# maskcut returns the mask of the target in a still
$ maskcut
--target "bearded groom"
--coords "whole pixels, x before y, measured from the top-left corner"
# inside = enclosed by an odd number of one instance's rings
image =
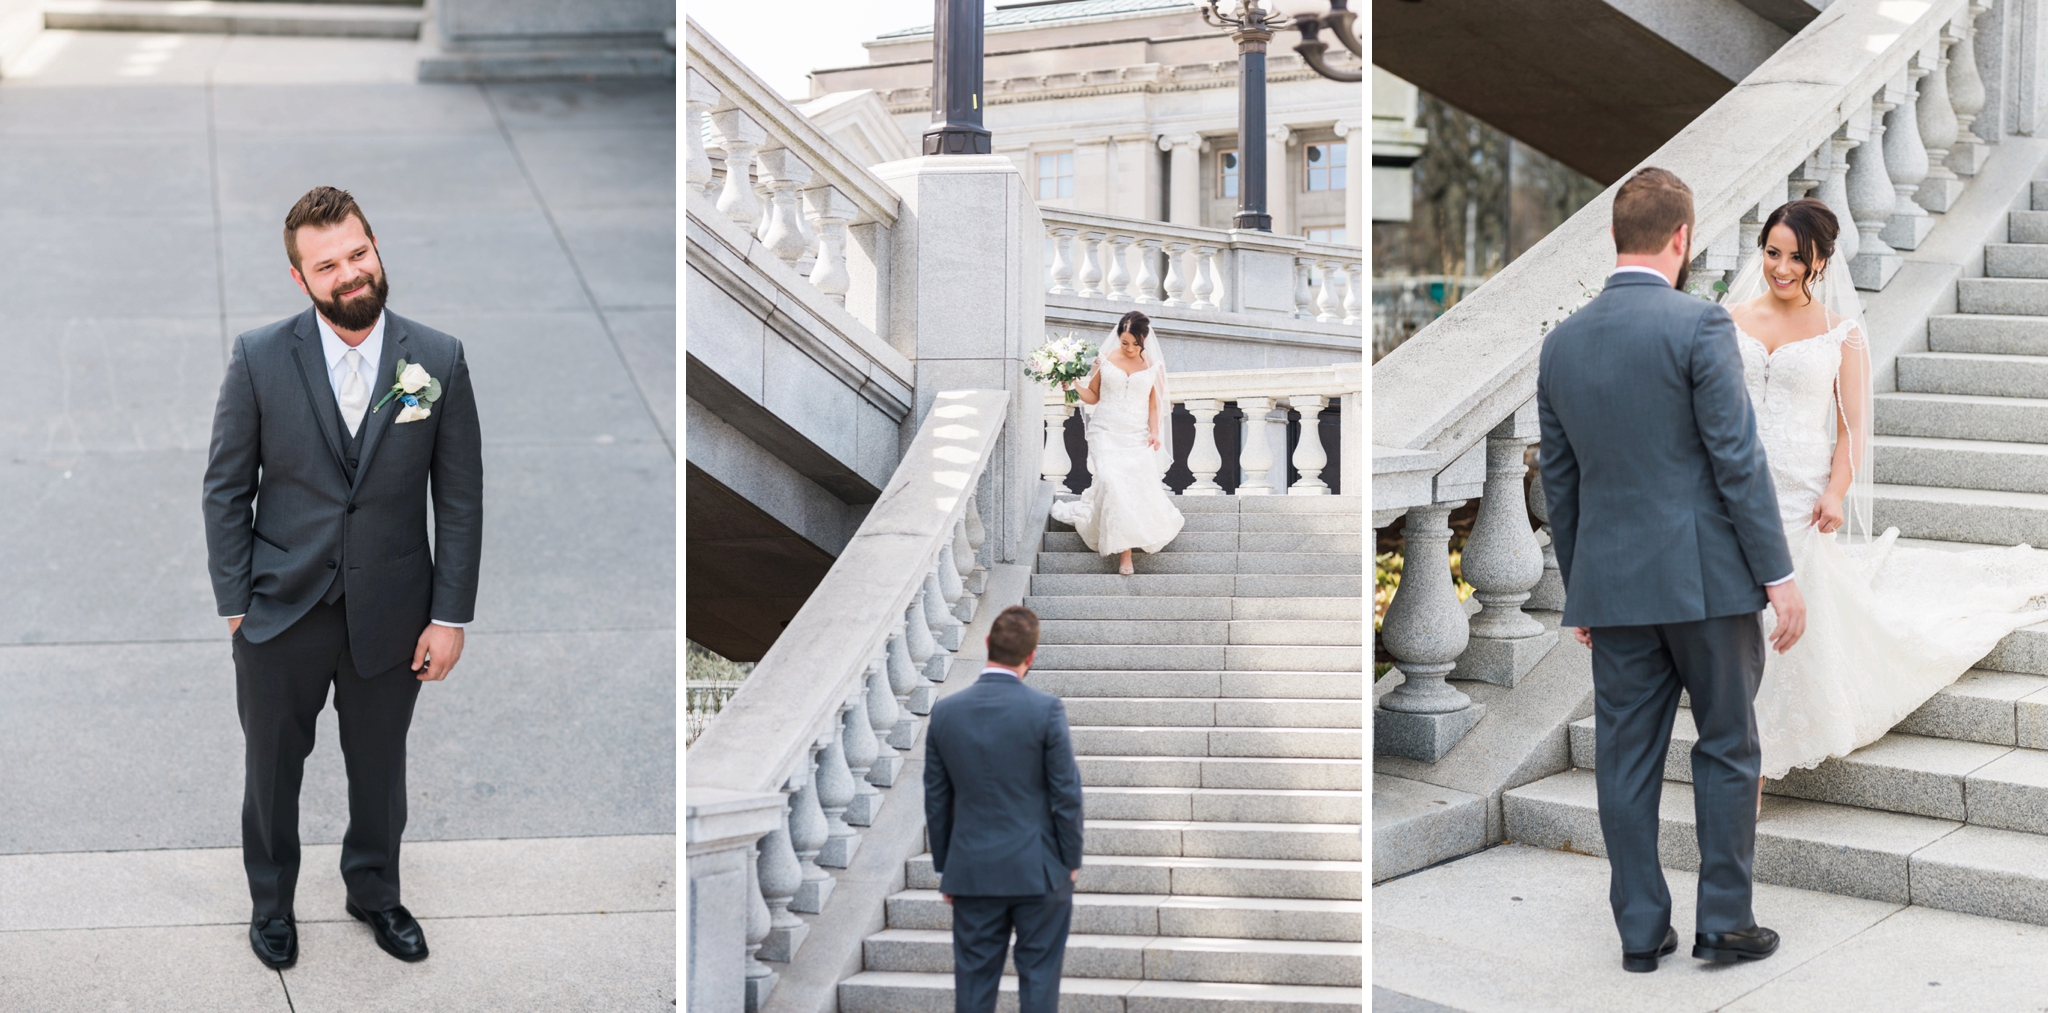
[[[203,500],[210,572],[219,611],[231,630],[239,715],[245,735],[243,858],[252,900],[251,946],[266,966],[289,967],[298,956],[294,899],[301,857],[297,800],[318,717],[331,685],[348,779],[350,817],[339,861],[350,915],[368,924],[379,947],[400,960],[423,960],[429,952],[420,925],[400,902],[399,849],[406,818],[405,741],[420,685],[445,678],[460,657],[476,594],[481,538],[482,479],[479,422],[460,341],[385,310],[388,284],[366,216],[346,191],[318,186],[291,208],[282,234],[292,276],[313,306],[293,317],[247,332],[234,342],[214,418]],[[434,538],[427,537],[430,495]]]

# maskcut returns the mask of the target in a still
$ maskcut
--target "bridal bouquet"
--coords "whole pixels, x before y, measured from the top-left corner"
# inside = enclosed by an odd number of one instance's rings
[[[1024,371],[1027,378],[1053,386],[1071,383],[1087,375],[1092,366],[1097,350],[1095,345],[1077,337],[1070,332],[1067,336],[1051,339],[1027,355]],[[1066,403],[1073,404],[1079,399],[1075,390],[1067,389],[1064,393]]]

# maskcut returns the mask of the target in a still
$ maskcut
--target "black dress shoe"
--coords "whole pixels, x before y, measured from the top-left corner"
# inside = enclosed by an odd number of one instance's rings
[[[1623,958],[1624,971],[1641,973],[1656,971],[1659,965],[1659,958],[1672,954],[1677,949],[1678,939],[1674,929],[1667,926],[1667,932],[1662,944],[1655,952],[1625,952]]]
[[[295,962],[298,952],[295,922],[289,917],[258,918],[252,918],[249,934],[252,948],[261,961],[269,967],[278,969],[291,967]]]
[[[1733,963],[1746,960],[1759,960],[1770,957],[1777,949],[1781,940],[1775,931],[1758,926],[1753,926],[1748,929],[1722,933],[1696,933],[1696,943],[1692,953],[1695,958],[1721,963]]]
[[[347,913],[371,926],[377,943],[384,951],[400,960],[411,962],[425,959],[429,954],[421,927],[402,904],[383,911],[367,912],[350,899],[346,904]]]

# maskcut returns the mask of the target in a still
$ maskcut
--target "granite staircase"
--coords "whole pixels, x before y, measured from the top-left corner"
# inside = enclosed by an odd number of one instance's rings
[[[45,28],[90,31],[375,38],[412,40],[420,37],[424,13],[424,0],[222,0],[195,4],[188,0],[44,0],[43,19]]]
[[[1188,522],[1182,534],[1159,555],[1137,554],[1133,577],[1115,573],[1115,559],[1090,553],[1067,524],[1048,522],[1027,602],[1042,618],[1041,648],[1027,683],[1064,697],[1085,792],[1085,850],[1064,970],[1061,1008],[1072,1013],[1358,1013],[1363,997],[1362,526],[1359,497],[1175,497]],[[953,1009],[950,919],[927,853],[908,861],[905,889],[886,901],[886,927],[865,940],[862,972],[840,984],[841,1013],[940,1013]]]

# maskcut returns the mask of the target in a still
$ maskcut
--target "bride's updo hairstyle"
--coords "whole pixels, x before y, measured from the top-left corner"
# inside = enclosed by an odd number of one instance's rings
[[[1833,211],[1816,198],[1802,198],[1784,204],[1771,212],[1759,233],[1757,243],[1760,251],[1768,245],[1770,232],[1779,224],[1787,226],[1793,233],[1797,242],[1796,253],[1808,269],[1802,280],[1802,292],[1808,299],[1812,298],[1812,284],[1824,276],[1835,252],[1839,223]]]
[[[1149,317],[1145,313],[1133,310],[1123,315],[1118,324],[1115,333],[1121,335],[1127,332],[1135,338],[1142,350],[1149,335],[1150,325]]]

